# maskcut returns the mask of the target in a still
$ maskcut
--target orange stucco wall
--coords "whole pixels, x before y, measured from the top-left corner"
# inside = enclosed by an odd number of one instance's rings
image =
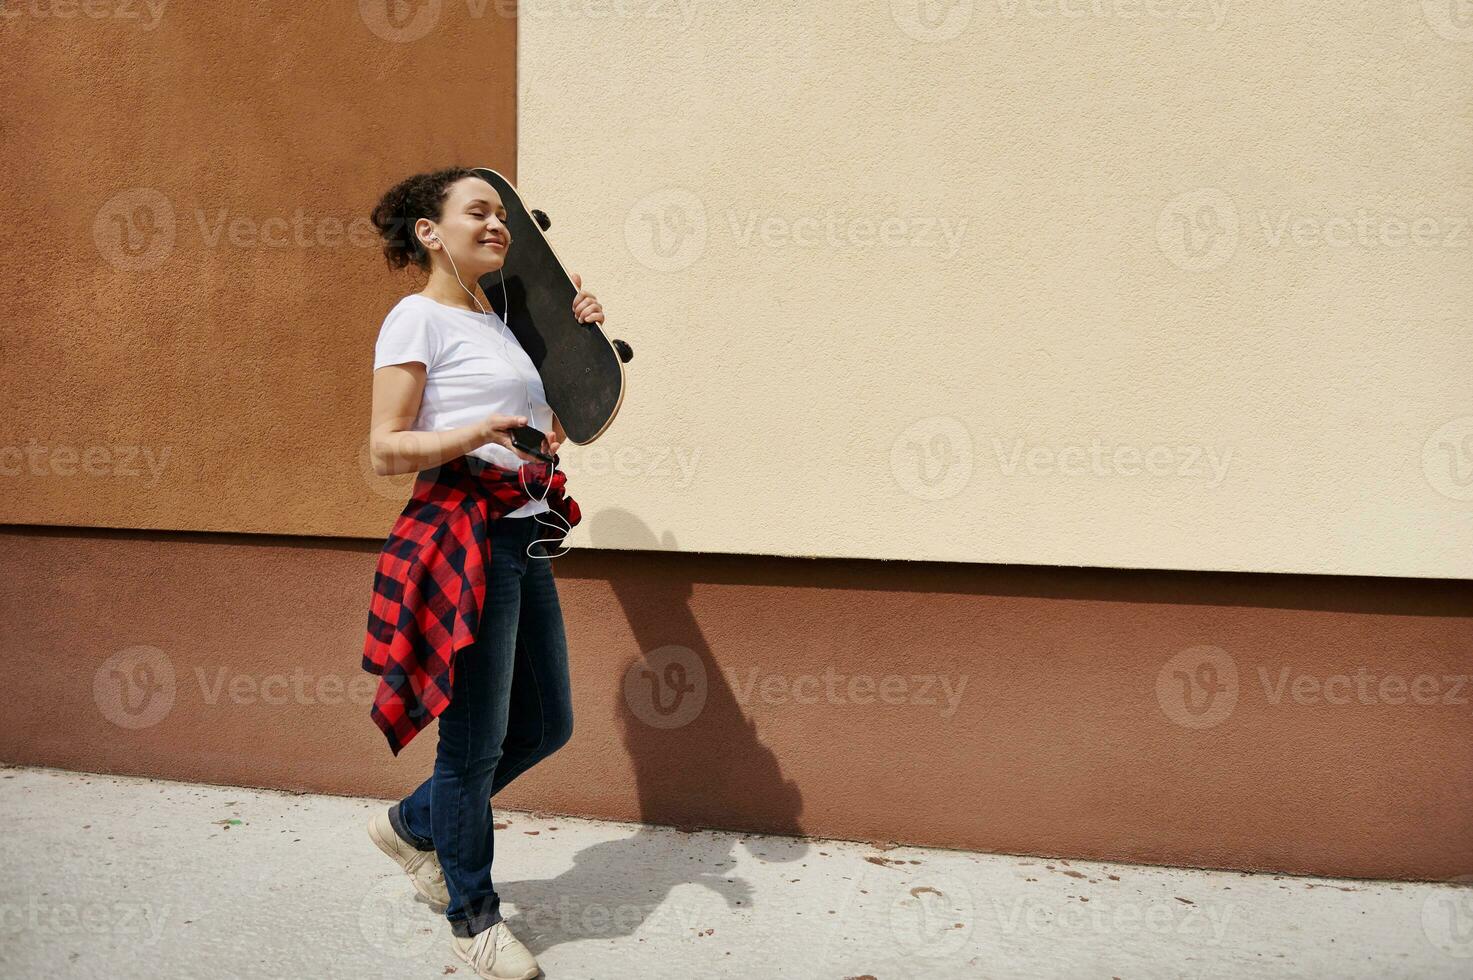
[[[497,797],[497,805],[653,822],[1143,862],[1377,877],[1448,878],[1473,868],[1473,746],[1467,652],[1473,639],[1473,595],[1469,583],[678,555],[577,550],[556,561],[575,691],[574,740]],[[359,669],[376,542],[11,528],[0,533],[0,566],[22,570],[0,594],[4,665],[13,707],[0,718],[0,760],[215,782],[394,797],[429,775],[438,730],[426,729],[396,760],[367,715],[374,679]],[[1221,652],[1217,682],[1234,690],[1195,715],[1176,685],[1185,653],[1207,645]],[[1413,698],[1418,677],[1432,678],[1430,696]]]
[[[388,275],[366,216],[384,189],[413,172],[453,164],[490,165],[514,175],[516,25],[505,4],[444,5],[434,23],[395,20],[383,0],[309,4],[274,1],[243,4],[169,3],[155,19],[147,5],[9,4],[0,25],[0,84],[5,97],[6,247],[0,254],[0,307],[5,313],[0,370],[0,522],[219,530],[376,534],[402,503],[379,493],[365,461],[372,345],[385,312],[399,296],[418,288],[407,273]]]

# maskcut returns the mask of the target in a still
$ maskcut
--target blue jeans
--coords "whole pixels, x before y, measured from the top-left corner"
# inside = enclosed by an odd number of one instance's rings
[[[456,653],[451,700],[439,717],[439,741],[432,775],[390,810],[389,819],[400,836],[420,850],[435,850],[444,871],[451,902],[445,913],[455,935],[470,937],[503,920],[491,874],[495,840],[490,799],[512,780],[568,742],[572,731],[572,706],[564,626],[550,560],[526,556],[529,543],[554,531],[529,516],[497,519],[490,522],[491,552],[484,605],[475,642]]]

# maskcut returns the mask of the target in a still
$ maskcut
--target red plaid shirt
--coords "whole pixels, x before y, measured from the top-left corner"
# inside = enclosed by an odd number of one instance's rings
[[[547,485],[548,464],[528,461],[519,468],[532,495],[523,490],[517,473],[464,456],[418,474],[409,501],[394,525],[377,561],[362,668],[382,677],[369,715],[384,732],[394,756],[448,706],[452,689],[455,652],[476,639],[491,554],[490,522],[540,497],[570,526],[577,526],[582,516],[576,501],[565,494],[566,474],[557,471]],[[555,551],[563,536],[549,526],[543,546]]]

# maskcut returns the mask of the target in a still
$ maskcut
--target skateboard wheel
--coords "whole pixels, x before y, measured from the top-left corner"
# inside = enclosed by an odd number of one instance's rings
[[[621,361],[627,363],[631,360],[633,355],[632,348],[624,341],[620,339],[615,339],[611,341]]]
[[[547,214],[539,209],[532,209],[529,213],[543,231],[547,231],[550,227],[550,219]]]

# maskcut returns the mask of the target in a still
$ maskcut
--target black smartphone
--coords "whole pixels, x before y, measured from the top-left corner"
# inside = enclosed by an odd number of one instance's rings
[[[543,451],[542,447],[546,437],[542,432],[531,426],[523,425],[510,430],[513,446],[544,462],[554,463],[554,456]]]

